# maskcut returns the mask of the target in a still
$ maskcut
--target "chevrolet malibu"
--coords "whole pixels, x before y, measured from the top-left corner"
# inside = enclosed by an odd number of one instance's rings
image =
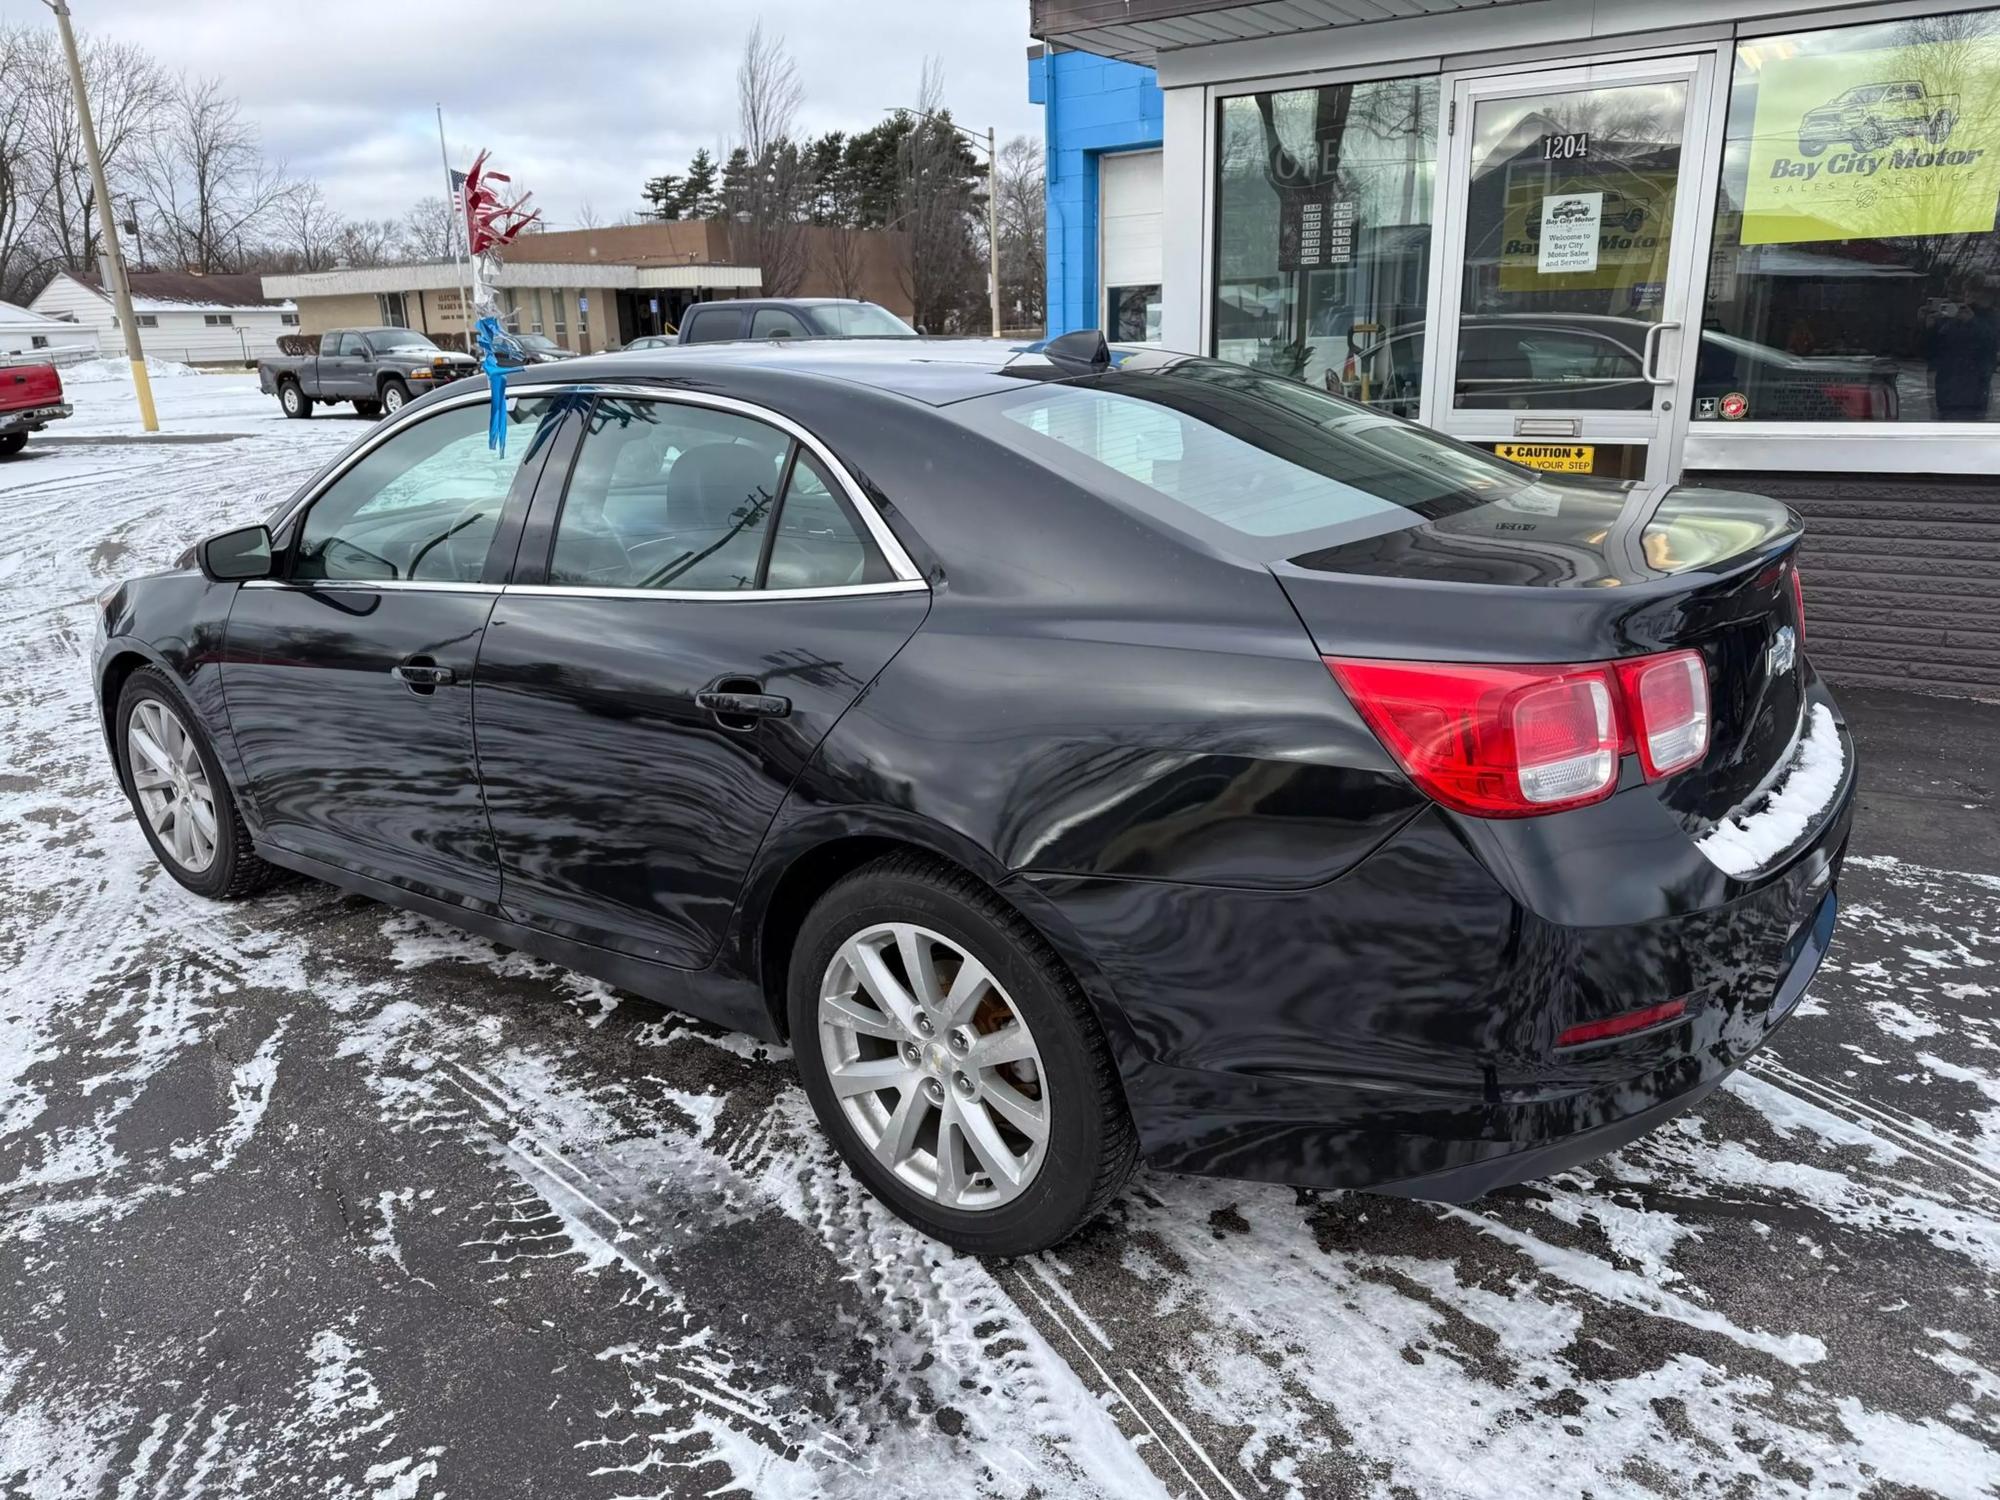
[[[1209,359],[1106,347],[1094,333],[1021,349],[994,342],[761,346],[563,361],[512,375],[497,448],[486,389],[439,390],[367,434],[273,512],[103,596],[95,683],[112,758],[155,856],[189,890],[238,899],[293,871],[441,919],[792,1049],[818,1119],[856,1175],[908,1222],[969,1252],[1015,1254],[1055,1243],[1098,1213],[1141,1159],[1158,1168],[1459,1201],[1612,1150],[1701,1099],[1793,1010],[1830,941],[1855,765],[1844,720],[1805,656],[1797,518],[1776,502],[1726,491],[1555,480],[1306,386]]]

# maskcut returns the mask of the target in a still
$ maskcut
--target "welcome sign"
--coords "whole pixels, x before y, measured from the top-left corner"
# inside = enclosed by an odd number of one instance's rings
[[[1760,69],[1740,242],[1755,245],[1992,231],[2000,201],[2000,38],[1970,38],[1828,56],[1771,59]]]

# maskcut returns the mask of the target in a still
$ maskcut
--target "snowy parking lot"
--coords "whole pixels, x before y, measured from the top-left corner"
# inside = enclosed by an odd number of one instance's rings
[[[200,534],[259,515],[366,425],[345,414],[292,423],[240,374],[159,380],[165,428],[219,442],[97,442],[135,428],[125,383],[74,384],[79,414],[0,469],[0,1495],[53,1496],[1037,1496],[1991,1496],[2000,1481],[2000,707],[1853,694],[1865,789],[1833,954],[1794,1022],[1701,1108],[1615,1156],[1462,1208],[1140,1173],[1101,1224],[1049,1255],[992,1265],[941,1251],[863,1196],[817,1133],[786,1056],[421,919],[304,883],[236,907],[202,903],[158,870],[113,779],[90,701],[91,598],[113,578],[165,565]]]

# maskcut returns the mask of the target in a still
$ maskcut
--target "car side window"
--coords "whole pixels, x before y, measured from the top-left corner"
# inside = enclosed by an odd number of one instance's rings
[[[800,447],[781,502],[764,586],[771,589],[829,588],[891,581],[894,575],[849,502],[813,454]]]
[[[337,355],[347,355],[357,353],[360,341],[358,335],[351,333],[343,333],[338,335],[335,347],[333,352]]]
[[[751,338],[756,339],[798,337],[808,337],[811,333],[794,313],[785,308],[761,308],[754,313],[751,326]]]
[[[790,436],[758,420],[685,402],[602,399],[592,413],[557,523],[547,579],[553,585],[640,590],[740,591],[758,587],[765,535],[791,446]]]
[[[445,409],[395,434],[368,452],[313,501],[302,522],[289,573],[291,580],[479,582],[511,487],[524,462],[539,447],[541,417],[551,408],[553,397],[512,402],[508,415],[509,435],[504,456],[489,446],[489,407],[482,402]]]
[[[697,311],[691,314],[686,341],[691,343],[733,340],[740,329],[741,315],[735,308],[710,311]]]

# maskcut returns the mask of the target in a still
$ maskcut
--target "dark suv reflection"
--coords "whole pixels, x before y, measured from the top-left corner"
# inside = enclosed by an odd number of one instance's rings
[[[1645,334],[1653,325],[1642,319],[1571,313],[1474,314],[1462,320],[1453,405],[1461,410],[1575,408],[1587,410],[1640,411],[1649,409],[1654,393],[1642,369]],[[1714,329],[1703,329],[1694,390],[1697,414],[1703,401],[1738,392],[1747,398],[1746,418],[1775,421],[1896,421],[1900,411],[1893,363],[1861,357],[1801,357]],[[1350,364],[1344,392],[1401,416],[1417,417],[1426,326],[1412,323],[1363,351]]]

